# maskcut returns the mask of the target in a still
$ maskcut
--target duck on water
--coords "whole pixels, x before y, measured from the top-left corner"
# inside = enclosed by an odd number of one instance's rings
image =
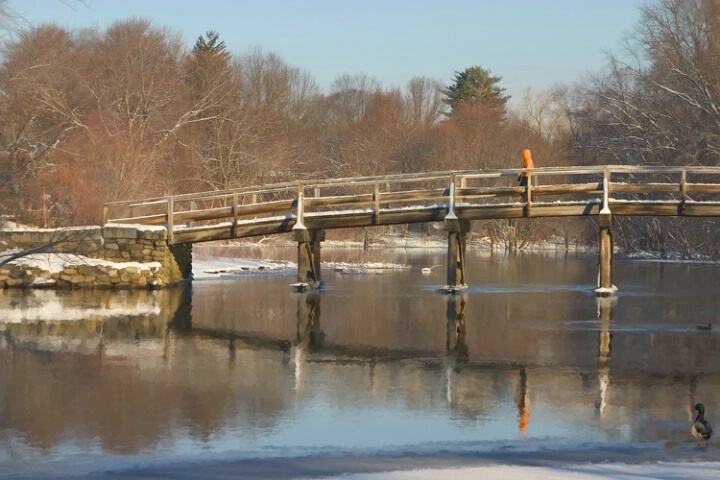
[[[691,430],[692,435],[697,439],[698,446],[703,440],[706,446],[712,435],[712,428],[709,422],[704,418],[705,408],[702,403],[697,403],[694,408],[698,412],[693,423]]]

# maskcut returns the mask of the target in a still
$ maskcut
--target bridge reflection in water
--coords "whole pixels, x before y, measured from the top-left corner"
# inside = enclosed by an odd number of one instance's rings
[[[443,424],[472,438],[508,439],[514,436],[543,437],[559,428],[586,430],[607,439],[661,440],[669,445],[683,443],[687,433],[684,415],[700,397],[708,404],[720,404],[720,369],[717,336],[688,331],[651,331],[646,341],[612,319],[622,299],[583,299],[597,305],[596,318],[555,325],[526,319],[528,310],[512,301],[468,291],[457,295],[393,295],[392,306],[348,299],[343,288],[259,296],[258,291],[283,291],[284,278],[254,278],[257,289],[226,288],[218,284],[148,293],[127,292],[125,300],[82,292],[1,292],[0,310],[26,313],[3,317],[0,379],[3,443],[20,441],[30,448],[54,450],[71,438],[81,446],[98,442],[101,450],[125,455],[156,450],[182,432],[201,442],[228,434],[243,448],[284,428],[323,404],[361,416],[360,423],[388,412],[431,423],[446,414]],[[53,320],[46,314],[59,304],[68,317]],[[698,370],[697,352],[706,352],[709,361]],[[118,310],[86,309],[111,301]]]

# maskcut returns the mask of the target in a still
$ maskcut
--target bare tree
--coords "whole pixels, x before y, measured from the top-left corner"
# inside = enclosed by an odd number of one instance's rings
[[[6,39],[21,32],[31,24],[27,21],[15,6],[13,0],[0,0],[0,37]],[[88,0],[58,0],[58,2],[63,4],[70,8],[75,8],[79,6],[87,6]]]
[[[720,165],[720,0],[687,1],[683,0],[661,0],[642,7],[640,21],[631,37],[626,40],[621,55],[610,55],[610,68],[598,75],[580,91],[581,99],[573,108],[571,119],[576,151],[583,155],[591,154],[595,162],[661,165]],[[690,253],[687,238],[703,239],[708,235],[718,235],[718,228],[716,220],[686,222],[681,219],[641,219],[625,220],[622,229],[626,236],[625,243],[629,248],[648,249],[665,254],[673,250],[689,254],[704,254],[702,249]]]
[[[720,0],[691,2],[680,0],[663,0],[642,8],[642,15],[634,36],[626,41],[623,55],[610,56],[611,67],[608,72],[598,75],[584,91],[585,101],[575,113],[575,120],[580,127],[579,147],[592,150],[624,163],[643,163],[716,165],[720,160],[720,11]]]
[[[443,101],[442,86],[440,80],[433,80],[426,77],[414,77],[407,83],[405,98],[407,111],[410,116],[410,120],[414,125],[431,126],[435,125],[446,111],[445,104]]]
[[[0,99],[0,116],[3,120],[0,130],[0,170],[2,174],[2,205],[7,213],[16,214],[39,209],[38,203],[48,192],[48,176],[56,170],[52,154],[58,150],[62,138],[74,129],[79,128],[77,103],[79,82],[76,68],[77,52],[70,34],[58,27],[46,26],[21,34],[19,42],[8,45],[4,64],[0,68],[0,84],[4,94]]]

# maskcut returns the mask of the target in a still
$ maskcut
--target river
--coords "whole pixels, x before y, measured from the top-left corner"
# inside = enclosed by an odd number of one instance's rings
[[[442,265],[425,274],[421,268],[445,263],[443,250],[405,249],[372,250],[323,249],[324,262],[389,262],[410,268],[324,268],[322,291],[297,293],[290,286],[296,279],[292,268],[256,274],[204,276],[185,287],[146,292],[4,290],[0,296],[0,477],[37,478],[206,462],[341,455],[505,455],[516,459],[539,452],[587,452],[583,458],[601,460],[597,452],[639,452],[636,458],[720,459],[716,448],[698,451],[689,432],[695,402],[704,402],[711,420],[720,408],[720,265],[615,258],[613,280],[620,290],[614,299],[596,299],[597,257],[544,252],[511,255],[469,250],[467,258],[468,290],[454,295],[438,293],[446,278]],[[294,259],[293,248],[236,249],[236,257]]]

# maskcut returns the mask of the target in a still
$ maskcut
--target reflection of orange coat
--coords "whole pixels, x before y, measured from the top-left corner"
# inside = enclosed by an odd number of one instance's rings
[[[519,427],[520,435],[525,436],[527,432],[527,428],[528,426],[531,414],[528,406],[526,406],[523,401],[523,404],[520,409],[520,416]]]
[[[530,169],[535,168],[533,160],[531,155],[531,151],[529,149],[525,149],[523,152],[523,168],[528,169]],[[531,176],[535,173],[531,172],[524,172],[520,175],[525,176]]]

